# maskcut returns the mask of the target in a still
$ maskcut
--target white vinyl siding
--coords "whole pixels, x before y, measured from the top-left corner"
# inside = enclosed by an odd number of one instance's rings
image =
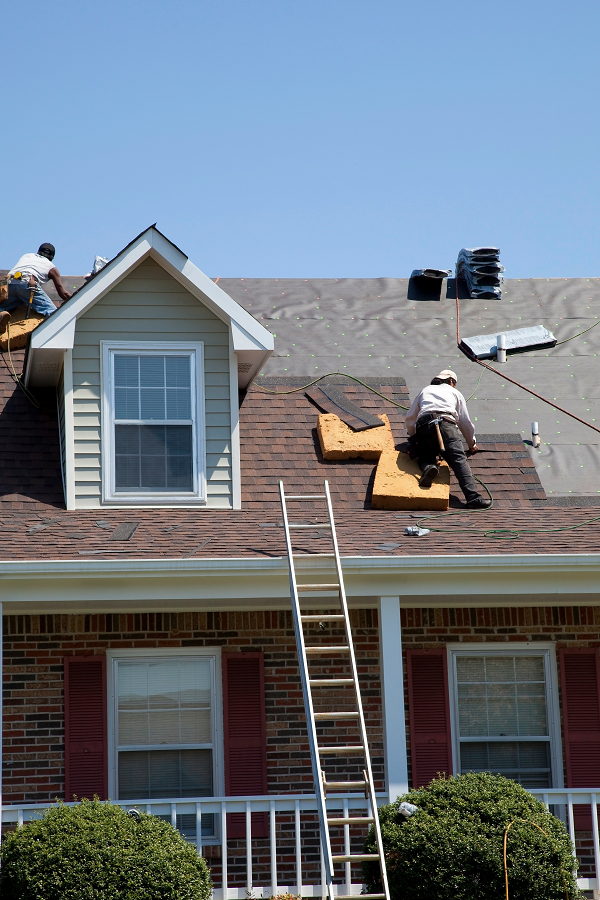
[[[556,787],[555,774],[561,750],[556,745],[556,730],[553,726],[555,686],[549,650],[513,650],[508,648],[501,651],[483,651],[463,650],[450,653],[450,689],[452,700],[455,768],[458,773],[473,771],[489,771],[516,780],[528,788]]]
[[[76,508],[99,508],[102,504],[101,401],[101,341],[139,342],[156,341],[158,350],[167,342],[203,342],[204,350],[205,445],[206,457],[206,506],[210,508],[231,508],[233,503],[232,476],[230,385],[230,342],[228,326],[193,296],[156,262],[147,258],[77,321],[73,354],[74,450]],[[150,505],[168,505],[168,501],[161,501]]]

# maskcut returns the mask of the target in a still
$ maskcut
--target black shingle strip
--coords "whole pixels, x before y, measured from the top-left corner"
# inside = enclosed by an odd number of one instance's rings
[[[335,414],[344,422],[356,431],[360,431],[383,426],[382,420],[359,407],[347,398],[346,394],[327,385],[323,387],[314,386],[305,392],[307,396],[326,412]]]

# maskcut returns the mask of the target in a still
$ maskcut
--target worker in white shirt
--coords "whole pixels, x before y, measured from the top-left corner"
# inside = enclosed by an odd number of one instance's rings
[[[39,314],[47,317],[56,311],[56,307],[48,295],[42,290],[41,286],[52,280],[59,296],[64,302],[72,296],[64,287],[60,274],[53,262],[55,251],[54,245],[44,242],[39,248],[37,253],[28,253],[22,256],[8,274],[8,298],[0,307],[0,334],[5,331],[10,311],[23,304],[29,307]]]
[[[464,450],[461,435],[466,439],[470,455],[478,452],[474,427],[468,413],[466,402],[462,394],[456,389],[457,377],[452,370],[443,370],[430,384],[421,391],[412,404],[406,418],[406,423],[408,434],[416,448],[422,473],[419,483],[422,488],[429,488],[439,473],[437,458],[441,455],[453,470],[465,497],[468,509],[488,509],[493,502],[479,493]],[[440,448],[440,436],[445,449]]]

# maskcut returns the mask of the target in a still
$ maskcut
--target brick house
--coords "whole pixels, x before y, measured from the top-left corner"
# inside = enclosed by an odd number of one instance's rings
[[[331,486],[378,791],[383,802],[442,773],[492,769],[520,781],[564,817],[579,843],[581,887],[597,891],[598,834],[589,811],[600,784],[600,617],[596,499],[589,490],[573,498],[545,488],[545,464],[507,423],[513,412],[499,396],[476,407],[485,429],[472,467],[495,497],[493,510],[424,523],[432,530],[423,538],[404,537],[411,514],[370,508],[374,463],[363,460],[324,462],[314,430],[319,410],[299,387],[327,370],[359,375],[363,385],[336,374],[329,379],[361,408],[388,415],[398,444],[405,439],[403,412],[414,389],[414,372],[438,346],[420,351],[424,318],[432,331],[452,316],[449,302],[419,304],[406,278],[323,282],[209,279],[153,227],[140,235],[87,284],[74,278],[75,296],[34,332],[27,351],[15,351],[0,372],[2,470],[0,510],[3,623],[3,828],[11,828],[54,800],[96,795],[164,815],[201,848],[211,864],[219,898],[288,889],[319,897],[321,872],[310,764],[292,623],[278,489],[280,477],[290,492],[318,493],[326,477]],[[327,534],[312,530],[297,539],[298,565],[316,583],[323,574]],[[338,635],[333,625],[315,623],[313,639],[327,644]],[[361,872],[347,869],[341,877],[359,893]],[[10,374],[13,364],[36,401],[34,406]],[[587,284],[559,288],[586,300]],[[344,731],[324,722],[322,732],[337,741]],[[407,352],[384,351],[385,333]],[[441,362],[460,369],[461,361],[447,352]],[[326,599],[315,592],[313,611],[326,609]],[[344,802],[356,809],[365,801],[350,794]],[[452,512],[462,507],[451,483]],[[339,840],[360,843],[361,835],[345,834]]]

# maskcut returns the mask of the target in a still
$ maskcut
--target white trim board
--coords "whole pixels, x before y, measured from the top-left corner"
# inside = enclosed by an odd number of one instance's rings
[[[136,238],[56,312],[42,323],[32,334],[25,379],[26,385],[52,386],[57,383],[60,367],[55,364],[64,351],[73,348],[76,320],[82,316],[146,258],[151,257],[194,296],[231,328],[234,351],[239,362],[250,363],[250,368],[238,375],[240,387],[245,387],[272,354],[274,347],[273,334],[199,269],[155,227],[151,226]]]

